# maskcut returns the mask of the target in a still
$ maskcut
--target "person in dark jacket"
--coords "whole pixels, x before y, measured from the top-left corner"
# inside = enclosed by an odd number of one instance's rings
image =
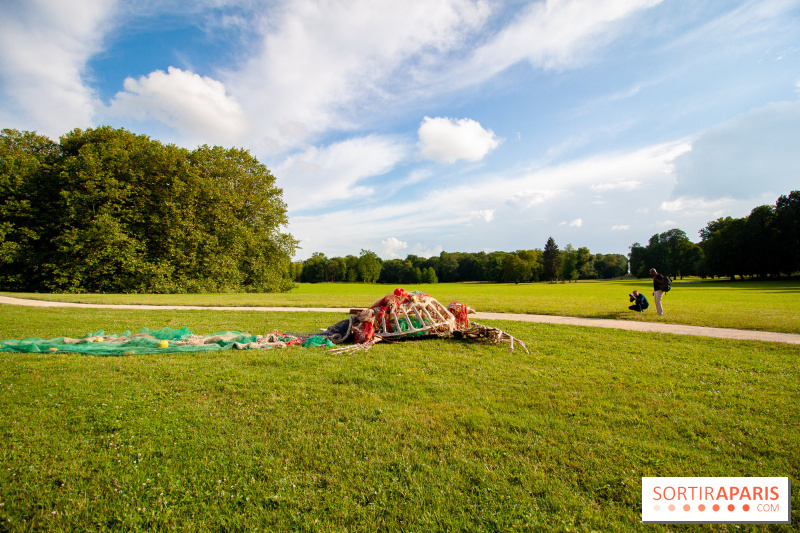
[[[635,290],[629,295],[630,301],[635,303],[628,308],[633,311],[642,312],[649,307],[649,303],[644,295]]]
[[[653,295],[658,316],[663,316],[662,298],[665,291],[665,287],[667,283],[667,278],[663,275],[658,273],[655,268],[651,268],[649,272],[653,279],[654,289]]]

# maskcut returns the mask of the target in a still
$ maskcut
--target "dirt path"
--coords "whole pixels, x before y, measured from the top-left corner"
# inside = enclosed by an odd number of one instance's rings
[[[800,334],[794,334],[695,326],[663,323],[587,318],[566,317],[560,316],[480,312],[471,316],[476,320],[502,320],[584,326],[638,331],[700,336],[729,339],[777,342],[800,345]],[[194,310],[280,312],[314,312],[349,313],[350,308],[308,308],[286,307],[241,307],[219,306],[173,306],[139,305],[86,304],[22,299],[0,296],[0,304],[40,307],[68,307],[147,310]]]

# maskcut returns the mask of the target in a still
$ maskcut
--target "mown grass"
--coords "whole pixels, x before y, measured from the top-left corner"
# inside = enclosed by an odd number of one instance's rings
[[[507,348],[445,340],[378,345],[366,354],[335,356],[320,348],[141,356],[115,358],[68,355],[0,354],[0,531],[634,531],[702,530],[721,531],[790,531],[793,526],[661,526],[641,524],[641,476],[788,476],[798,480],[800,461],[798,346],[507,322],[495,323],[527,342],[532,353],[508,352]],[[337,314],[305,314],[40,309],[0,306],[0,337],[80,335],[89,331],[188,326],[199,334],[232,329],[261,333],[271,330],[308,331],[339,319]],[[800,521],[800,498],[794,490],[792,522]]]
[[[528,284],[491,284],[479,283],[416,285],[405,288],[426,291],[442,302],[462,301],[478,311],[524,313],[632,320],[796,333],[800,333],[800,313],[797,309],[797,300],[800,295],[800,281],[738,282],[692,280],[675,280],[672,290],[664,298],[665,316],[660,318],[655,314],[651,280],[595,281],[561,284],[536,283]],[[384,294],[394,289],[395,285],[351,284],[302,284],[287,294],[131,295],[107,295],[89,294],[71,295],[2,293],[6,295],[71,302],[172,305],[240,306],[355,307],[367,306]],[[644,314],[628,311],[628,295],[635,289],[644,293],[652,304]]]

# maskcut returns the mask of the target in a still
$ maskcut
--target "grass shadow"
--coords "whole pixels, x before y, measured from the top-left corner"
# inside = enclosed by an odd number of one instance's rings
[[[614,311],[602,314],[599,314],[592,318],[610,319],[615,320],[641,320],[644,314],[626,309],[624,310]]]

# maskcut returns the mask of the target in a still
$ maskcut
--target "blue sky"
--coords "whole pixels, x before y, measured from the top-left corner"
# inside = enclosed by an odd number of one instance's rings
[[[331,257],[373,250],[385,259],[450,251],[466,252],[542,248],[551,235],[559,245],[588,246],[593,253],[627,253],[630,245],[677,226],[697,242],[699,229],[720,216],[745,216],[757,205],[769,204],[800,185],[800,0],[509,0],[304,1],[210,0],[191,3],[163,0],[14,0],[0,3],[0,127],[35,130],[54,139],[73,129],[109,124],[189,148],[205,143],[245,147],[273,172],[288,204],[290,232],[301,241],[298,260],[320,251]]]

